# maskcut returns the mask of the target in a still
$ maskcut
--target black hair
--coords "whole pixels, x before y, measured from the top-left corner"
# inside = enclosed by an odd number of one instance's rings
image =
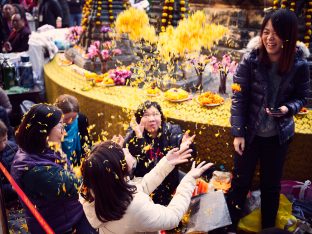
[[[159,111],[161,115],[161,119],[162,123],[166,120],[165,119],[164,115],[160,106],[157,102],[152,102],[148,100],[147,100],[138,107],[134,115],[135,115],[136,121],[139,125],[140,123],[142,118],[146,110],[152,107],[154,107]]]
[[[62,110],[63,113],[66,114],[72,112],[79,112],[79,104],[77,98],[71,95],[65,94],[61,95],[56,99],[56,100],[54,104],[55,105]]]
[[[264,17],[261,28],[261,36],[262,36],[264,29],[269,20],[271,20],[273,28],[278,36],[283,42],[283,47],[281,56],[279,62],[279,73],[284,74],[290,70],[293,64],[296,51],[296,45],[298,34],[298,21],[295,13],[287,9],[278,9],[278,10],[270,12]],[[266,64],[270,64],[267,52],[263,44],[262,39],[261,41],[262,45],[260,49],[260,61]]]
[[[133,199],[133,195],[136,191],[136,187],[127,183],[126,176],[128,173],[124,153],[121,147],[117,144],[111,141],[106,141],[96,146],[91,152],[89,157],[84,162],[82,167],[83,185],[92,195],[95,205],[95,212],[97,217],[100,221],[105,222],[121,219],[125,213],[128,207]]]
[[[32,106],[30,110],[24,115],[23,119],[16,132],[16,141],[20,148],[24,150],[25,152],[30,153],[39,154],[43,152],[47,147],[47,138],[51,131],[53,127],[57,125],[62,117],[62,111],[58,108],[52,105],[46,104],[37,104]]]

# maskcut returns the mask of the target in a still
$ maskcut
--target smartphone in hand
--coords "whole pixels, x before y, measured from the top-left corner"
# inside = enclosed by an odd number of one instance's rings
[[[279,115],[283,114],[281,110],[279,109],[274,108],[270,108],[269,110],[272,115]]]

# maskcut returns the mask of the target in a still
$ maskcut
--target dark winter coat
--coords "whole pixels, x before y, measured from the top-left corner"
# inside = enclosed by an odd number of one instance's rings
[[[143,133],[143,138],[137,138],[134,131],[130,128],[125,138],[125,147],[127,147],[132,155],[137,158],[137,165],[135,170],[134,175],[138,177],[142,177],[153,169],[163,156],[165,156],[169,150],[180,146],[183,136],[182,130],[179,125],[175,125],[168,123],[163,123],[162,127],[159,131],[158,137],[154,139],[151,138],[145,130]],[[178,168],[176,167],[166,178],[163,182],[154,192],[152,197],[155,203],[164,205],[168,205],[175,190],[179,183],[179,177]],[[190,147],[193,148],[193,155],[195,155],[194,144]]]
[[[12,166],[13,159],[15,155],[18,150],[18,147],[16,143],[12,141],[8,141],[6,146],[3,151],[0,152],[0,161],[6,169],[10,172],[11,164]],[[9,184],[9,183],[5,176],[1,173],[0,174],[1,180],[3,185],[5,184]]]
[[[88,129],[89,125],[87,117],[83,114],[79,112],[78,117],[78,127],[81,140],[80,140],[82,148],[84,149],[84,154],[86,151],[86,146],[87,148],[91,147],[91,142],[92,144],[90,137],[89,132],[88,134]]]
[[[63,159],[60,154],[47,148],[45,152],[39,155],[29,154],[21,150],[19,150],[15,156],[11,169],[11,174],[16,181],[32,202],[35,205],[39,212],[55,232],[56,233],[64,233],[72,228],[83,216],[83,210],[81,205],[78,200],[78,194],[77,189],[81,182],[67,169],[69,165],[65,156]],[[44,232],[39,224],[27,208],[26,211],[26,219],[28,227],[31,233],[44,233]]]
[[[84,0],[67,0],[68,5],[70,13],[71,14],[77,14],[82,13],[82,7],[84,3]]]
[[[29,42],[29,37],[31,33],[31,32],[28,26],[25,26],[24,28],[18,31],[13,30],[10,35],[8,39],[8,42],[10,42],[12,49],[10,52],[21,52],[28,51],[29,47],[28,40]]]
[[[252,141],[263,119],[266,114],[264,110],[269,105],[266,103],[268,92],[268,72],[269,68],[259,62],[259,50],[254,48],[251,52],[246,54],[239,65],[233,78],[233,82],[239,84],[241,88],[241,92],[235,92],[232,98],[231,117],[231,131],[234,137],[244,137],[249,144]],[[281,144],[284,143],[294,135],[295,124],[294,123],[293,115],[297,114],[300,110],[307,102],[307,98],[310,87],[309,80],[310,75],[308,63],[304,58],[303,50],[298,47],[293,67],[291,69],[287,74],[283,75],[276,101],[276,106],[279,107],[285,105],[290,110],[284,117],[276,118],[277,123],[279,140]]]
[[[63,20],[63,14],[61,6],[57,0],[43,0],[42,3],[39,4],[39,27],[43,25],[48,24],[53,26],[56,27],[56,21],[57,17],[61,17]]]

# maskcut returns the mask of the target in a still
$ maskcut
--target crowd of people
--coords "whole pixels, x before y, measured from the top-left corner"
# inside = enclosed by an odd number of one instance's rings
[[[180,126],[167,122],[161,107],[157,102],[145,101],[138,108],[129,124],[129,128],[125,136],[115,136],[112,140],[92,145],[92,140],[88,131],[88,118],[81,112],[77,98],[66,93],[58,97],[53,104],[34,104],[24,116],[15,132],[10,125],[9,118],[12,107],[5,92],[0,87],[0,161],[7,169],[47,222],[56,233],[122,233],[151,232],[175,228],[180,222],[190,203],[197,179],[213,164],[204,161],[196,165],[195,161],[197,154],[194,140],[196,136],[182,130]],[[294,123],[293,116],[306,104],[309,88],[309,69],[302,49],[296,45],[298,30],[298,23],[294,13],[285,8],[266,14],[261,28],[260,39],[256,47],[246,54],[239,65],[233,81],[241,86],[241,92],[235,92],[232,97],[231,120],[235,154],[232,187],[227,198],[227,202],[233,223],[226,231],[235,233],[252,180],[257,162],[260,161],[260,177],[262,224],[263,229],[274,227],[279,203],[280,184],[283,166],[288,147],[294,134]],[[24,9],[19,5],[9,1],[1,9],[1,47],[3,51],[9,52],[27,49],[24,44],[30,34]],[[55,23],[57,17],[64,19],[64,26],[73,21],[79,24],[80,1],[42,0],[39,4],[39,23]],[[27,225],[31,233],[44,233],[43,228],[24,204]],[[17,198],[17,194],[5,177],[1,176],[6,203]],[[178,164],[189,164],[190,170],[184,175],[179,175]],[[38,5],[33,1],[20,1],[28,11]],[[82,177],[74,169],[81,166]],[[67,5],[76,9],[69,12]]]
[[[28,42],[31,31],[30,27],[28,23],[27,16],[30,15],[36,20],[36,27],[40,27],[47,24],[56,27],[66,27],[80,25],[82,14],[82,7],[84,3],[84,0],[44,0],[40,1],[36,0],[4,0],[0,2],[0,52],[4,53],[28,51]],[[57,25],[57,19],[60,19],[61,24]]]

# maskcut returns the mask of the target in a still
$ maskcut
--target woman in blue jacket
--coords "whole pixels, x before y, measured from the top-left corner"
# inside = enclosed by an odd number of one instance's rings
[[[245,56],[239,65],[233,81],[241,86],[241,92],[235,92],[232,99],[231,116],[231,130],[234,137],[234,146],[236,153],[234,157],[234,175],[232,183],[232,188],[229,194],[228,203],[233,223],[231,231],[235,231],[237,224],[239,220],[246,196],[249,190],[258,159],[260,163],[260,178],[261,200],[262,228],[274,227],[279,204],[280,182],[282,176],[283,166],[289,143],[294,134],[294,124],[293,115],[297,114],[306,103],[309,90],[309,68],[307,62],[304,58],[302,49],[296,46],[298,27],[296,15],[292,11],[281,9],[266,15],[262,24],[260,36],[258,43],[252,51]]]

